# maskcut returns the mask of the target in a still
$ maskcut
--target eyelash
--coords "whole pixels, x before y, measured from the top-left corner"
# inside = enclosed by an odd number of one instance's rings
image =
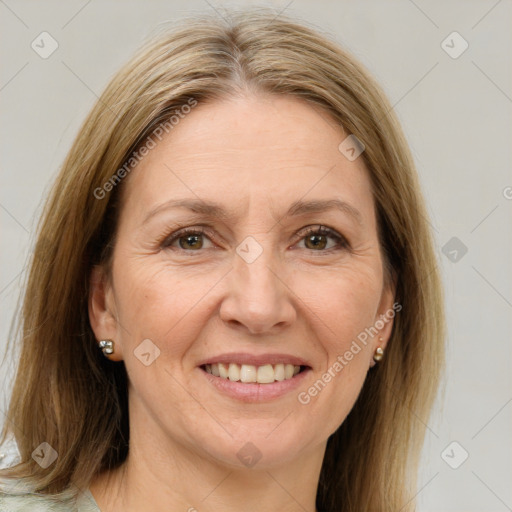
[[[306,228],[306,231],[299,233],[301,237],[299,242],[303,240],[308,236],[313,235],[322,235],[330,237],[336,241],[337,246],[316,251],[312,249],[308,249],[312,252],[326,253],[330,254],[333,250],[346,250],[350,249],[350,245],[346,238],[338,233],[334,230],[325,226],[319,225]],[[205,236],[211,240],[212,237],[208,236],[208,230],[202,227],[188,227],[173,233],[162,242],[161,247],[164,248],[171,248],[171,245],[176,241],[189,235],[201,235]],[[188,250],[177,247],[176,250],[188,253],[196,253],[201,251],[201,249],[195,250]]]

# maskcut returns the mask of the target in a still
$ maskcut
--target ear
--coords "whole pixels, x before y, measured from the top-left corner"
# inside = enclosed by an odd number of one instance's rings
[[[395,276],[393,276],[385,280],[377,313],[373,324],[378,331],[378,332],[373,338],[372,355],[379,346],[385,351],[388,342],[390,338],[396,313],[402,309],[402,305],[396,302],[395,303],[396,286],[397,280]],[[372,357],[370,364],[370,368],[376,364]]]
[[[113,289],[104,269],[100,266],[95,266],[92,270],[90,277],[90,288],[88,300],[88,308],[90,324],[98,342],[102,340],[114,340],[114,353],[107,356],[110,360],[117,361],[123,360],[122,353],[122,347],[119,338],[119,334],[116,310]]]

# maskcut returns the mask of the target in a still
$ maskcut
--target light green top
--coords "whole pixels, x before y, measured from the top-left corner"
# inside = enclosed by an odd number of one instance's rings
[[[101,512],[89,489],[82,491],[75,486],[71,484],[68,489],[58,496],[39,493],[35,492],[25,480],[5,477],[0,477],[0,512]],[[14,466],[20,462],[19,452],[14,438],[11,434],[0,446],[0,469],[5,469]]]
[[[47,495],[35,494],[27,494],[17,495],[0,493],[0,511],[3,512],[101,512],[89,489],[75,496],[66,498],[59,499]]]

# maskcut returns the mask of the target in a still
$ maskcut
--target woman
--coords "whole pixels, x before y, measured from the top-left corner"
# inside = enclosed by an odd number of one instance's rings
[[[196,18],[150,42],[115,76],[85,122],[63,166],[44,212],[24,301],[20,361],[4,434],[15,436],[22,462],[2,471],[5,487],[0,504],[11,510],[32,504],[40,509],[116,512],[142,510],[245,510],[370,511],[413,510],[418,458],[443,362],[443,312],[440,283],[427,217],[412,158],[388,101],[361,65],[333,42],[304,25],[270,12],[235,12],[226,23],[215,17]]]

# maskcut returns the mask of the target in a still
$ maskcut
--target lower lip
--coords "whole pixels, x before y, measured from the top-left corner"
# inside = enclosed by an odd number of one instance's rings
[[[279,398],[297,389],[310,372],[309,368],[302,371],[290,379],[267,384],[251,383],[244,383],[215,376],[198,367],[199,370],[214,387],[223,394],[240,401],[249,403],[260,402],[268,402]]]

